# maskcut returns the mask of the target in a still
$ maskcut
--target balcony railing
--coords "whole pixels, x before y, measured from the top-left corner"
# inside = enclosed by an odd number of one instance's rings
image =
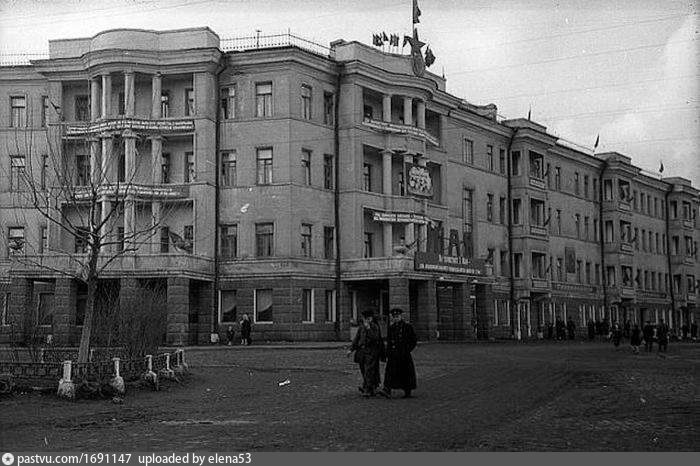
[[[544,237],[548,236],[548,230],[546,227],[537,225],[531,225],[530,228],[530,232],[532,235]]]
[[[397,272],[399,271],[406,272],[414,270],[414,258],[409,256],[396,256],[392,257],[377,257],[358,259],[342,260],[342,270],[344,275],[359,276],[370,273],[375,274],[385,272]]]
[[[141,133],[185,133],[195,131],[194,120],[189,118],[167,119],[147,119],[131,117],[128,118],[124,117],[97,121],[95,122],[73,122],[64,124],[65,130],[64,137],[92,135],[106,132],[130,130]]]
[[[331,49],[326,46],[317,43],[290,33],[285,34],[267,35],[245,36],[226,38],[220,39],[220,47],[222,51],[228,51],[239,52],[249,50],[265,49],[287,47],[295,47],[321,56],[328,57],[331,53]]]
[[[530,175],[529,180],[529,185],[541,189],[545,189],[546,185],[545,184],[545,180],[541,178]]]
[[[531,280],[531,284],[533,292],[534,291],[549,291],[550,289],[550,284],[548,279],[547,278],[543,278],[533,277]]]
[[[439,146],[439,140],[434,136],[424,129],[409,125],[387,122],[380,120],[365,118],[362,123],[364,125],[379,131],[389,133],[409,135],[422,139],[436,146]]]

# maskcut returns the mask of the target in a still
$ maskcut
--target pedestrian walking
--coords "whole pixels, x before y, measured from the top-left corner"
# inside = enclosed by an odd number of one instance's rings
[[[618,323],[614,323],[614,324],[611,331],[611,338],[614,345],[616,349],[619,347],[621,341],[622,335],[622,331]]]
[[[384,384],[380,394],[390,398],[392,389],[401,389],[404,393],[404,398],[408,398],[416,387],[416,374],[411,352],[416,347],[417,339],[413,326],[403,320],[403,309],[394,307],[390,312],[391,323],[387,332],[387,343],[386,350],[387,362],[385,370]]]
[[[669,329],[668,325],[664,322],[663,318],[660,318],[657,327],[658,353],[662,353],[660,352],[666,353],[667,351],[669,335]]]
[[[251,335],[252,325],[249,318],[247,314],[244,314],[240,322],[241,332],[241,339],[242,337],[241,344],[244,345],[250,345],[252,341],[251,340]]]
[[[651,352],[653,348],[654,331],[654,327],[652,326],[651,321],[647,321],[643,328],[643,336],[645,344],[645,352]]]
[[[632,348],[634,354],[639,354],[639,347],[641,343],[642,335],[639,325],[635,323],[631,331],[630,344]]]
[[[570,340],[574,340],[575,338],[575,325],[574,321],[570,318],[569,317],[566,327],[567,327],[568,335],[568,339]]]
[[[696,321],[692,322],[690,329],[691,338],[694,342],[697,338],[698,330],[698,326]]]
[[[228,346],[232,346],[235,335],[235,330],[233,326],[234,325],[229,325],[226,332],[227,338],[227,342]]]
[[[627,320],[624,322],[623,331],[624,338],[630,338],[631,326],[631,322],[628,320]]]
[[[682,331],[682,340],[684,341],[688,339],[689,333],[689,327],[687,323],[687,322],[682,325],[681,333]]]
[[[379,365],[380,359],[385,359],[385,349],[381,334],[381,330],[375,319],[373,312],[371,310],[367,310],[362,313],[363,318],[354,339],[348,352],[348,356],[354,352],[354,362],[359,363],[359,368],[363,378],[363,383],[359,390],[364,397],[369,397],[374,396],[376,391],[380,384],[380,369]]]
[[[547,325],[547,338],[548,340],[552,340],[554,336],[554,327],[552,322],[548,322]]]
[[[595,324],[592,319],[590,319],[587,324],[588,335],[588,339],[592,342],[595,338]]]

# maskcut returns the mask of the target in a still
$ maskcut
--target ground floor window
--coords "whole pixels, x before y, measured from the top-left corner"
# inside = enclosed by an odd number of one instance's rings
[[[336,322],[336,294],[335,290],[325,290],[325,318],[326,322]]]
[[[37,314],[37,325],[42,326],[51,326],[53,323],[54,301],[54,297],[53,293],[41,293],[38,295]]]
[[[314,289],[302,289],[302,322],[306,323],[310,323],[314,321]]]
[[[254,321],[257,323],[273,323],[273,289],[256,289],[254,296]]]
[[[220,290],[219,313],[219,323],[234,323],[237,319],[237,290]]]

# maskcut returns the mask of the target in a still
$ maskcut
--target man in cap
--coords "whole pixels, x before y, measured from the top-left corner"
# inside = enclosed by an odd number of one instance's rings
[[[379,360],[385,358],[385,349],[381,334],[381,330],[375,319],[372,310],[362,311],[363,320],[361,324],[348,352],[348,356],[354,351],[354,361],[358,364],[363,377],[363,384],[360,390],[364,397],[370,397],[375,395],[375,392],[380,383]]]
[[[414,364],[410,353],[416,347],[417,341],[416,335],[412,326],[403,320],[403,309],[394,307],[390,312],[391,323],[387,332],[387,361],[384,380],[384,388],[379,392],[382,396],[390,397],[392,389],[403,389],[405,398],[411,397],[411,391],[416,388],[416,376]]]

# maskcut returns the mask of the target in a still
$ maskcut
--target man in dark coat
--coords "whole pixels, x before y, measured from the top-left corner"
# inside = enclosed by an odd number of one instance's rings
[[[634,354],[639,354],[639,347],[641,343],[642,337],[642,332],[640,329],[638,324],[634,324],[631,334],[630,344],[632,348]]]
[[[242,345],[251,345],[251,328],[252,326],[249,318],[247,314],[244,314],[240,322],[241,334],[242,341],[241,342]]]
[[[381,334],[381,330],[375,319],[372,310],[362,312],[363,320],[354,339],[348,352],[348,356],[354,351],[354,361],[359,364],[360,371],[363,377],[363,384],[360,390],[364,397],[370,397],[375,395],[375,392],[380,383],[380,370],[379,363],[380,359],[385,359],[385,349]]]
[[[652,325],[650,321],[647,321],[643,328],[643,336],[645,344],[645,352],[651,352],[653,348],[654,327]]]
[[[595,336],[595,322],[594,324],[593,320],[589,320],[587,325],[588,331],[588,337],[590,341],[594,340]]]
[[[410,353],[416,347],[417,341],[416,335],[412,326],[403,320],[403,310],[399,308],[394,308],[390,310],[391,322],[387,332],[387,361],[384,380],[384,386],[380,394],[387,397],[390,397],[392,389],[400,389],[404,391],[404,397],[407,398],[411,396],[411,391],[416,388],[416,376],[414,364]]]
[[[669,335],[669,327],[665,323],[663,319],[661,318],[657,327],[658,353],[667,351]]]
[[[575,338],[575,325],[574,321],[570,318],[569,318],[567,323],[568,339],[570,340],[574,340]]]

